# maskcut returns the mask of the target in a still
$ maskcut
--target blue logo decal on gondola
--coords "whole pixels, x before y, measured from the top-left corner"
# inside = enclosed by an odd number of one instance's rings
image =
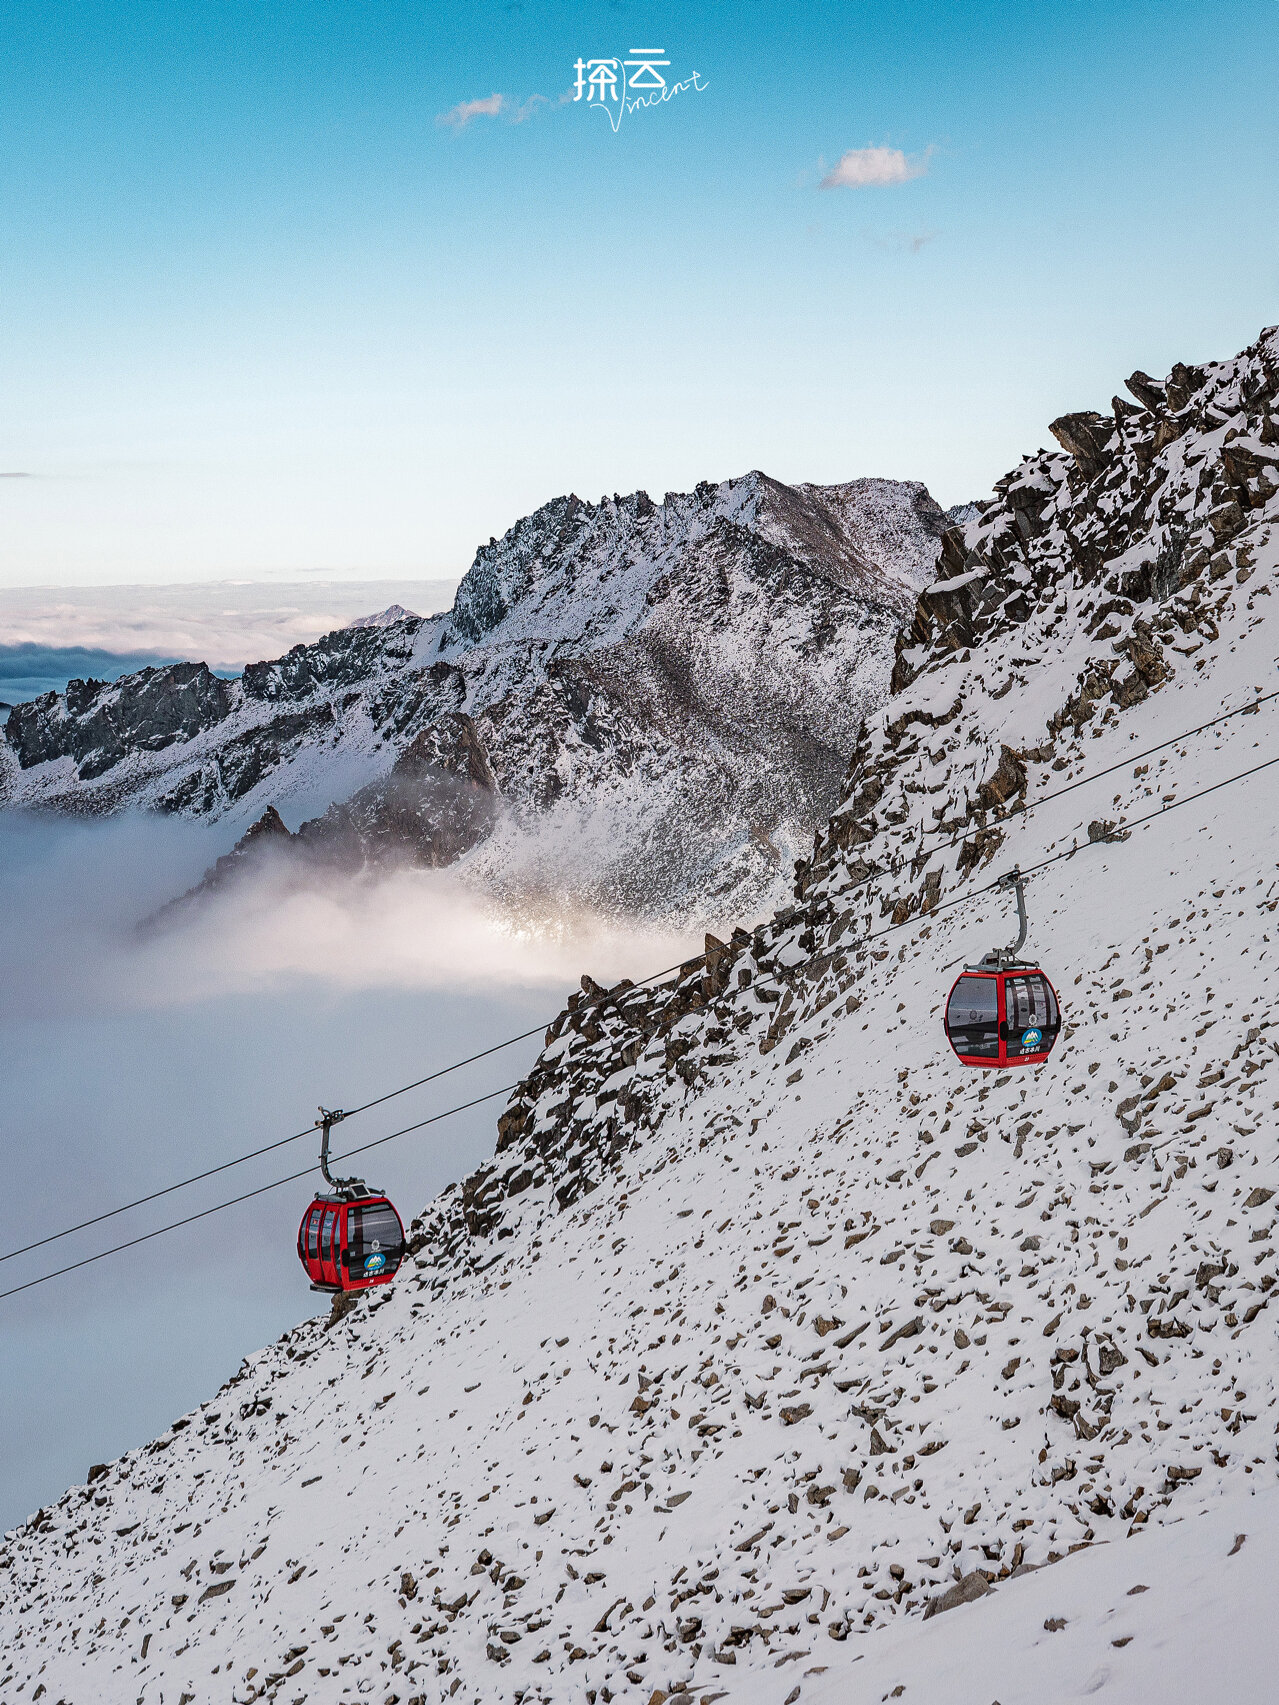
[[[381,1253],[376,1253],[367,1257],[365,1264],[365,1275],[380,1273],[386,1265],[386,1256]]]
[[[1031,1047],[1042,1043],[1042,1033],[1039,1029],[1032,1027],[1024,1032],[1021,1039],[1023,1046]]]

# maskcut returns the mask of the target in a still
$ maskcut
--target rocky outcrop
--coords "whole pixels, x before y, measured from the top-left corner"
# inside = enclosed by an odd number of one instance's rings
[[[902,691],[932,656],[963,651],[1012,626],[1026,625],[1048,596],[1056,597],[1063,565],[1086,587],[1102,586],[1115,602],[1096,601],[1096,630],[1133,614],[1133,605],[1165,606],[1180,590],[1248,569],[1251,547],[1246,537],[1279,494],[1279,432],[1274,419],[1279,363],[1275,334],[1270,332],[1232,362],[1194,367],[1179,364],[1164,383],[1137,372],[1127,383],[1142,408],[1114,399],[1110,418],[1089,411],[1061,416],[1050,428],[1067,453],[1040,452],[998,482],[979,519],[949,530],[943,540],[939,579],[919,599],[913,621],[898,643],[892,690]]]
[[[259,868],[277,851],[291,846],[293,837],[274,806],[268,806],[231,851],[219,858],[202,880],[199,887],[173,904],[180,905],[197,893],[210,892],[234,882],[254,868]],[[168,913],[167,906],[161,917]]]
[[[49,693],[13,708],[5,726],[4,737],[23,769],[67,757],[74,763],[79,780],[91,781],[105,774],[133,752],[159,753],[193,738],[226,718],[236,690],[202,664],[183,663],[161,668],[148,668],[119,682],[71,680],[64,695]]]
[[[490,831],[497,814],[497,787],[488,758],[473,721],[462,713],[450,712],[420,732],[397,759],[388,776],[357,792],[347,803],[331,807],[321,818],[302,825],[295,839],[308,864],[353,869],[401,864],[434,869],[456,862]]]
[[[1212,522],[1230,474],[1227,457],[1237,444],[1279,445],[1279,331],[1270,331],[1235,360],[1206,368],[1175,368],[1165,387],[1139,377],[1141,389],[1181,403],[1180,415],[1128,413],[1103,442],[1105,469],[1088,480],[1071,453],[1043,453],[1000,482],[978,519],[945,533],[942,556],[950,575],[920,594],[913,622],[899,639],[894,694],[857,740],[840,804],[796,870],[795,901],[752,930],[706,938],[706,953],[644,988],[625,982],[605,991],[588,980],[547,1034],[547,1048],[501,1118],[497,1155],[456,1197],[443,1196],[419,1234],[463,1261],[471,1238],[494,1235],[531,1181],[545,1183],[561,1208],[596,1188],[628,1146],[658,1129],[672,1089],[695,1092],[749,1051],[798,1058],[805,1045],[793,1040],[836,1003],[860,1004],[859,986],[876,962],[857,946],[874,929],[932,913],[944,893],[997,856],[1010,818],[1032,806],[1037,778],[1069,768],[1082,737],[1141,703],[1175,675],[1173,664],[1212,639],[1259,553],[1279,546],[1279,488],[1223,546]],[[1125,840],[1122,815],[1089,825],[1089,841]],[[1033,671],[1056,653],[1076,660],[1045,689]]]

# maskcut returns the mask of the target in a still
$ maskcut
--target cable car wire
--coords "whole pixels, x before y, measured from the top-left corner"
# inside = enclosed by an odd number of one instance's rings
[[[305,1177],[314,1169],[310,1167],[188,1216],[0,1293],[0,1301],[126,1250]],[[1278,755],[1163,806],[1124,826],[1128,830],[1147,825],[1169,815],[1173,811],[1279,764]],[[335,1159],[344,1160],[515,1090],[518,1083],[495,1090],[350,1150]],[[1070,858],[1092,846],[1114,844],[1107,841],[1089,842],[1047,856],[1022,872],[1029,875]],[[973,892],[953,895],[924,916],[973,899],[998,887],[1001,877]],[[913,917],[868,935],[865,940],[876,939],[921,920]]]
[[[302,1130],[242,1154],[27,1244],[0,1254],[0,1264],[209,1178],[314,1134],[317,1127],[313,1124]],[[451,1063],[406,1085],[346,1111],[342,1117],[350,1118],[483,1059],[545,1031],[548,1020],[530,1029],[510,1037],[481,1051]],[[640,987],[681,967],[677,964],[651,974],[632,986]]]
[[[0,1264],[159,1199],[314,1134],[314,1125],[272,1142],[24,1245],[0,1254]],[[1024,815],[1081,788],[1243,714],[1254,714],[1259,706],[1279,697],[1279,688],[1136,753],[1131,753],[1109,766],[1068,783],[1011,811],[1005,820]],[[348,1118],[360,1114],[537,1035],[548,1026],[540,1024],[350,1109],[344,1115]],[[841,900],[881,882],[891,871],[876,872],[839,894]],[[685,960],[647,975],[630,985],[637,989],[681,969]],[[968,837],[966,827],[930,848],[930,854],[952,847]],[[982,888],[934,906],[927,915],[988,891]],[[910,919],[864,938],[873,939],[916,920]],[[610,997],[607,992],[584,1003],[587,1007],[599,1004]],[[927,831],[920,837],[920,851],[927,836]],[[1132,828],[1151,819],[1140,819]]]
[[[309,1175],[313,1168],[309,1167],[277,1180],[78,1261],[0,1293],[0,1301],[229,1208]],[[1126,831],[1147,825],[1168,815],[1173,811],[1279,764],[1278,755],[1154,810],[1124,826]],[[347,1151],[336,1160],[344,1160],[511,1092],[519,1086],[515,1082]],[[1109,841],[1087,842],[1048,856],[1027,868],[1023,875],[1030,875],[1070,858],[1092,846],[1114,844]],[[927,916],[995,890],[1003,879],[998,878],[980,888],[965,894],[957,894],[933,907]],[[872,940],[919,922],[919,918],[910,918],[871,933],[862,939]]]
[[[1139,752],[1130,754],[1103,769],[1073,781],[1012,813],[1016,815],[1062,797],[1091,782],[1101,779],[1183,740],[1191,738],[1239,715],[1254,713],[1257,707],[1279,697],[1278,689],[1254,699],[1247,704],[1222,714],[1180,734]]]
[[[186,1226],[306,1177],[314,1171],[313,1165],[145,1233],[22,1284],[0,1292],[0,1300],[10,1297]],[[510,1084],[448,1109],[350,1150],[334,1159],[343,1161],[411,1132],[416,1131],[511,1092],[518,1084]]]
[[[1261,762],[1240,773],[1226,778],[1119,826],[1124,834],[1073,845],[1020,870],[1023,877],[1034,874],[1058,862],[1070,859],[1091,847],[1114,844],[1136,828],[1142,827],[1165,816],[1184,805],[1203,798],[1219,790],[1279,764],[1279,755]],[[940,911],[961,903],[965,903],[1000,887],[1002,876],[970,892],[955,894],[924,912],[869,933],[861,939],[870,941],[930,918]]]
[[[1126,754],[1124,758],[1100,770],[1078,778],[1046,794],[1013,807],[1000,822],[1026,815],[1079,789],[1177,744],[1239,715],[1255,713],[1256,707],[1279,697],[1279,690],[1258,697],[1246,704],[1138,752]],[[839,898],[855,893],[881,880],[885,874],[895,874],[899,866],[875,873],[856,884],[840,891]],[[964,827],[929,848],[929,856],[961,843],[968,837],[969,829]],[[921,832],[916,858],[922,851],[930,832],[925,830]]]
[[[311,1125],[301,1131],[269,1143],[54,1233],[49,1234],[24,1246],[0,1254],[1,1263],[39,1248],[242,1164],[262,1156],[315,1133],[315,1126]],[[404,1087],[348,1111],[345,1118],[366,1111],[414,1088],[419,1087],[531,1037],[544,1030],[545,1024],[534,1028],[442,1068]]]

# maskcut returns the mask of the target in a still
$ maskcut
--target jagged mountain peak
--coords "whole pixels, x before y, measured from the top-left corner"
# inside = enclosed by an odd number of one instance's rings
[[[752,474],[716,485],[704,481],[690,493],[668,493],[659,506],[643,490],[589,502],[572,493],[552,500],[514,524],[502,538],[481,547],[461,584],[440,648],[459,642],[470,645],[493,635],[520,605],[530,603],[546,617],[546,602],[567,589],[577,591],[580,575],[593,569],[598,581],[613,576],[620,565],[638,565],[640,582],[655,553],[683,548],[701,538],[716,518],[735,518],[747,508],[763,475]],[[562,617],[562,609],[554,604],[555,617]]]
[[[640,619],[648,590],[666,574],[677,573],[681,557],[720,529],[734,527],[763,538],[848,587],[884,594],[885,584],[917,586],[930,576],[936,560],[935,542],[944,527],[942,514],[919,482],[861,479],[842,486],[790,486],[756,470],[716,485],[704,481],[688,493],[668,493],[658,505],[643,490],[590,504],[573,495],[553,500],[480,549],[461,586],[438,643],[441,657],[478,643],[569,635],[579,639],[605,631],[617,632]]]

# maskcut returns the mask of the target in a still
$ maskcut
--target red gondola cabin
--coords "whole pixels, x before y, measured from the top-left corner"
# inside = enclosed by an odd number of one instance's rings
[[[383,1195],[368,1195],[352,1198],[336,1195],[318,1195],[303,1215],[297,1239],[298,1254],[315,1290],[330,1292],[355,1292],[391,1282],[405,1254],[403,1225],[393,1204]]]
[[[961,1063],[977,1067],[1000,1068],[1041,1063],[1047,1059],[1060,1031],[1060,1010],[1055,991],[1045,974],[1034,965],[1015,964],[999,968],[980,966],[967,967],[952,987],[946,1006],[945,1027],[948,1040]]]

